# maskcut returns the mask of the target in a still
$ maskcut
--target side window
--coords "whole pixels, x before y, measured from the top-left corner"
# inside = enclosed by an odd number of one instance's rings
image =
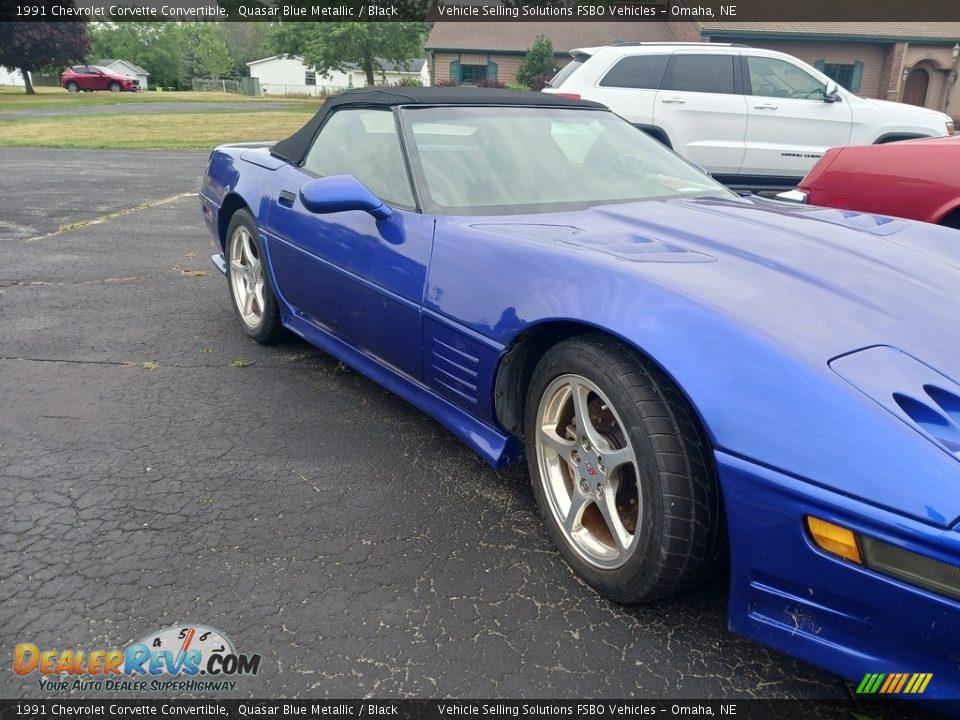
[[[674,63],[661,88],[678,91],[729,94],[734,94],[734,56],[717,54],[708,55],[686,54],[674,54]]]
[[[601,81],[599,85],[606,87],[633,88],[638,89],[659,89],[670,55],[640,55],[621,58],[607,73]]]
[[[320,176],[352,175],[383,201],[403,207],[414,207],[415,204],[403,160],[401,146],[392,111],[387,110],[354,109],[335,112],[326,122],[315,139],[303,163],[303,168]]]
[[[751,94],[755,96],[822,100],[825,93],[825,84],[794,64],[776,58],[756,57],[746,57]]]

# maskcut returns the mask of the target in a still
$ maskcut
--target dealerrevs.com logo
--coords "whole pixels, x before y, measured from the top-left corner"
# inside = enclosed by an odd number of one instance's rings
[[[39,689],[45,692],[74,691],[228,691],[236,688],[238,676],[257,675],[262,656],[240,654],[227,636],[212,628],[200,625],[170,627],[148,635],[125,648],[108,650],[50,649],[41,650],[35,643],[22,643],[15,646],[13,669],[17,675],[25,677],[38,674]]]

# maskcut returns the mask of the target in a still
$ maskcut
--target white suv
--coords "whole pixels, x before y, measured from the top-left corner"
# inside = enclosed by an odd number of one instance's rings
[[[598,101],[731,185],[751,188],[793,186],[829,147],[879,143],[912,138],[949,135],[955,131],[950,117],[940,112],[898,103],[859,98],[816,69],[787,54],[732,44],[704,43],[627,43],[570,51],[574,59],[557,74],[544,91]]]

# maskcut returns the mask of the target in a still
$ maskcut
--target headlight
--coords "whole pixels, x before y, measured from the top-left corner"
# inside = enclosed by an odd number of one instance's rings
[[[953,599],[960,600],[960,567],[955,566],[905,549],[863,534],[855,533],[847,528],[813,516],[806,516],[806,524],[812,540],[819,548],[831,554],[904,582]]]

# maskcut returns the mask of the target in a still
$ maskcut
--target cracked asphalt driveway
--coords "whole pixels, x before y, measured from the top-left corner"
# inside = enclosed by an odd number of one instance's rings
[[[155,629],[178,623],[206,623],[229,634],[241,652],[263,654],[261,674],[241,680],[237,696],[330,697],[849,698],[841,680],[729,633],[725,628],[726,586],[724,579],[677,598],[634,609],[605,602],[569,572],[545,536],[524,471],[494,472],[440,426],[388,392],[300,341],[268,349],[246,340],[232,314],[225,283],[209,262],[213,241],[206,236],[194,195],[207,154],[0,149],[0,249],[0,503],[6,510],[0,533],[0,697],[37,696],[37,681],[12,674],[13,646],[25,641],[49,648],[106,649],[125,646]],[[60,225],[167,198],[175,199],[58,233]],[[241,355],[251,366],[231,366]]]

